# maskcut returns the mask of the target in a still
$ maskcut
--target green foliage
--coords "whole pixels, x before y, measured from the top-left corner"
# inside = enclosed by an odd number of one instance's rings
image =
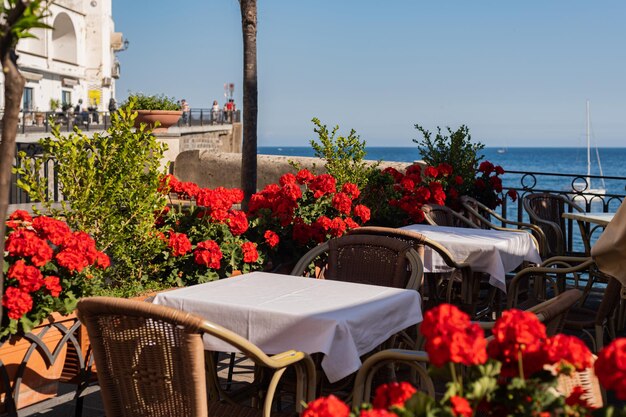
[[[174,97],[169,97],[163,94],[159,95],[145,95],[141,93],[134,94],[131,94],[121,106],[124,108],[128,107],[131,102],[135,102],[133,108],[137,110],[170,110],[172,111],[181,110],[180,104],[176,102]]]
[[[115,287],[125,281],[135,290],[140,291],[147,278],[157,272],[159,266],[151,263],[160,249],[160,242],[155,238],[154,211],[160,211],[165,205],[165,197],[158,191],[160,178],[166,173],[160,162],[166,147],[157,141],[150,131],[143,128],[133,130],[133,122],[136,116],[132,103],[112,116],[112,124],[105,134],[95,133],[91,138],[76,128],[67,137],[61,134],[57,125],[52,128],[53,139],[49,137],[39,141],[43,148],[43,157],[31,158],[22,153],[20,166],[14,170],[23,176],[18,185],[27,192],[32,200],[42,202],[48,213],[56,217],[64,218],[73,229],[85,231],[95,238],[99,249],[106,252],[112,259],[112,264],[107,273],[107,278]],[[60,161],[56,168],[61,191],[65,199],[60,210],[53,208],[49,197],[47,181],[40,176],[43,167],[41,162],[49,159]]]
[[[10,31],[12,44],[9,48],[13,49],[21,38],[37,38],[29,30],[36,28],[42,28],[51,29],[51,27],[43,22],[43,18],[47,16],[48,2],[43,0],[24,1],[20,0],[6,0],[0,4],[0,15],[4,17],[3,21],[0,25],[0,37],[5,38]],[[15,16],[15,12],[22,7],[25,9],[16,21],[12,21],[11,17]]]
[[[55,99],[51,98],[49,102],[51,112],[52,111],[54,111],[60,107],[60,100]]]
[[[315,125],[314,132],[318,134],[319,143],[314,139],[310,141],[312,147],[315,152],[315,156],[326,161],[325,165],[327,172],[335,178],[339,187],[346,183],[353,183],[357,185],[361,188],[365,186],[370,175],[376,168],[379,164],[369,164],[363,161],[366,155],[365,146],[367,142],[361,141],[355,130],[351,130],[347,137],[341,136],[336,136],[339,126],[335,126],[330,134],[326,125],[322,125],[319,119],[313,117],[312,121]]]
[[[442,133],[441,127],[437,127],[437,133],[433,139],[432,133],[416,123],[415,127],[423,136],[422,140],[412,139],[418,146],[422,158],[428,165],[436,167],[442,163],[446,163],[453,167],[455,175],[460,175],[463,180],[463,184],[458,186],[459,195],[468,194],[473,189],[475,176],[478,162],[485,157],[477,154],[484,149],[484,145],[479,142],[473,144],[468,126],[462,125],[455,131],[447,127],[448,136]]]
[[[402,196],[401,192],[397,190],[394,178],[380,170],[376,169],[370,173],[367,183],[361,194],[359,201],[370,209],[371,217],[368,224],[387,227],[400,227],[406,225],[406,214],[398,207],[388,203],[392,200],[398,200]]]

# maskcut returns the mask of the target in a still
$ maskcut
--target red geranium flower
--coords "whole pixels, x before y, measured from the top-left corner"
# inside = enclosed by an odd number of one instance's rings
[[[342,192],[350,196],[350,198],[354,200],[360,196],[360,191],[357,185],[352,183],[345,183],[342,187]]]
[[[50,294],[50,295],[54,297],[58,297],[60,294],[62,290],[59,277],[53,276],[49,276],[44,279],[44,283],[47,290]]]
[[[333,395],[326,397],[322,397],[310,402],[302,413],[302,417],[349,417],[350,413],[349,407],[339,399]]]
[[[473,415],[473,410],[468,401],[463,397],[456,396],[452,396],[450,399],[451,407],[452,405],[452,410],[455,416],[470,417]]]
[[[301,184],[307,184],[312,181],[315,177],[311,172],[306,169],[302,169],[297,173],[296,178],[297,182]]]
[[[403,178],[403,174],[401,173],[396,169],[392,167],[386,167],[382,172],[383,174],[387,174],[393,177],[393,179],[397,182],[398,182]]]
[[[495,168],[493,164],[491,162],[487,161],[483,161],[479,166],[478,171],[486,173],[488,175],[492,172],[493,172]]]
[[[199,243],[194,251],[194,261],[196,264],[205,266],[209,268],[215,269],[219,269],[221,260],[223,255],[219,246],[215,241],[211,240],[207,240]]]
[[[437,168],[435,167],[429,166],[424,169],[424,176],[432,178],[436,178],[439,176],[439,172]]]
[[[192,247],[190,242],[186,234],[180,233],[170,232],[169,235],[168,247],[169,247],[173,256],[180,256],[184,255],[190,251]]]
[[[599,353],[594,365],[595,372],[602,386],[608,390],[614,390],[616,397],[620,400],[626,400],[626,338],[619,338],[614,340]]]
[[[397,414],[394,413],[386,410],[380,409],[372,409],[370,410],[361,410],[359,416],[360,417],[397,417]]]
[[[417,390],[410,384],[406,382],[392,382],[392,383],[380,385],[376,390],[374,399],[372,403],[373,407],[377,409],[387,409],[393,405],[403,406],[406,400],[408,400]]]
[[[68,235],[72,233],[69,227],[65,222],[52,218],[44,216],[38,216],[33,221],[33,227],[43,239],[48,239],[55,245],[61,245],[66,237]]]
[[[354,207],[354,215],[360,218],[362,223],[365,223],[370,220],[371,213],[369,208],[366,206],[362,205],[358,205]]]
[[[351,206],[352,202],[351,198],[345,193],[339,192],[334,195],[332,202],[333,207],[343,214],[349,214],[351,210]]]
[[[297,180],[296,176],[294,174],[290,173],[285,173],[287,174],[282,175],[279,180],[280,185],[284,186],[288,184],[296,184]]]
[[[278,245],[279,241],[279,236],[274,232],[270,230],[267,230],[264,234],[264,238],[267,244],[272,248],[276,247]]]
[[[512,189],[509,189],[507,192],[507,194],[511,199],[514,203],[517,199],[518,195],[516,191]]]
[[[427,311],[420,329],[426,340],[425,350],[428,352],[430,361],[438,368],[449,362],[460,363],[469,366],[485,363],[487,359],[486,349],[487,343],[482,330],[479,325],[471,323],[468,315],[455,306],[448,304],[443,304]]]
[[[21,318],[26,313],[32,309],[33,305],[32,297],[26,292],[16,287],[6,287],[2,301],[2,305],[8,310],[7,314],[9,318],[17,320]]]
[[[230,216],[228,220],[228,225],[229,229],[233,235],[237,236],[242,234],[248,230],[249,226],[248,220],[246,214],[242,211],[238,210],[231,212]]]
[[[346,229],[346,225],[344,221],[339,217],[335,217],[331,222],[330,227],[330,232],[331,236],[336,237],[342,236],[345,233]]]
[[[440,163],[437,167],[437,169],[440,175],[446,177],[452,174],[453,170],[452,166],[446,163]]]
[[[547,356],[548,363],[557,363],[564,361],[575,367],[579,371],[588,368],[592,365],[592,354],[586,344],[576,337],[562,334],[558,334],[553,337],[549,338],[543,348]]]
[[[336,182],[335,178],[331,175],[327,174],[321,174],[313,179],[310,183],[309,187],[314,193],[314,198],[319,198],[327,194],[334,193],[336,190]]]
[[[490,357],[502,362],[502,375],[506,377],[519,375],[518,364],[521,355],[526,377],[543,368],[547,359],[542,349],[546,336],[546,328],[533,313],[512,309],[504,312],[496,322],[493,329],[493,339],[488,346],[488,352]]]
[[[7,226],[14,229],[22,226],[24,222],[30,223],[32,220],[32,218],[28,212],[24,210],[16,210],[9,216],[9,220],[6,223]]]
[[[44,284],[43,276],[40,270],[33,266],[27,265],[23,259],[19,259],[9,268],[7,277],[18,281],[20,289],[28,293],[36,291]]]
[[[252,263],[257,261],[259,256],[256,248],[256,244],[252,242],[246,242],[241,245],[241,246],[243,253],[243,261],[246,263]]]

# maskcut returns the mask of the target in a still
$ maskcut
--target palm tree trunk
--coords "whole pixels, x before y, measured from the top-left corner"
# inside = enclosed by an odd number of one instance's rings
[[[15,146],[21,103],[25,80],[19,72],[17,66],[17,57],[15,53],[15,40],[11,31],[6,28],[11,27],[23,15],[25,8],[23,2],[19,2],[6,18],[6,26],[2,29],[5,34],[0,41],[0,60],[4,74],[4,89],[5,107],[2,122],[2,130],[0,146],[0,299],[2,298],[4,286],[4,256],[6,225],[5,220],[7,216],[12,168],[15,156]],[[2,305],[0,301],[0,319],[3,317]]]
[[[258,103],[257,68],[256,49],[257,23],[257,7],[256,0],[240,0],[242,22],[244,66],[243,89],[243,132],[241,186],[244,193],[244,199],[242,207],[245,211],[250,197],[256,192],[257,180],[257,125]]]

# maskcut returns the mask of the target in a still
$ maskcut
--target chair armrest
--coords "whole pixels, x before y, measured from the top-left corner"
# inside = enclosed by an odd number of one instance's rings
[[[302,276],[309,264],[316,258],[322,254],[328,251],[329,247],[328,243],[326,242],[315,247],[310,250],[300,258],[296,265],[291,272],[290,275],[298,276]]]
[[[393,349],[389,349],[378,352],[367,359],[357,373],[355,380],[353,392],[353,405],[357,407],[364,402],[369,402],[371,391],[373,378],[378,370],[384,366],[397,363],[402,363],[412,368],[419,375],[419,380],[423,382],[423,389],[429,395],[435,397],[435,391],[433,382],[427,371],[426,366],[430,361],[426,352],[420,351]]]

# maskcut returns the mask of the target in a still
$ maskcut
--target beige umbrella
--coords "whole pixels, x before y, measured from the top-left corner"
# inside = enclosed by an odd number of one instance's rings
[[[595,244],[591,249],[591,255],[600,271],[605,274],[614,277],[622,284],[622,288],[626,287],[626,204],[622,203],[620,207]],[[621,295],[624,296],[624,290]]]

